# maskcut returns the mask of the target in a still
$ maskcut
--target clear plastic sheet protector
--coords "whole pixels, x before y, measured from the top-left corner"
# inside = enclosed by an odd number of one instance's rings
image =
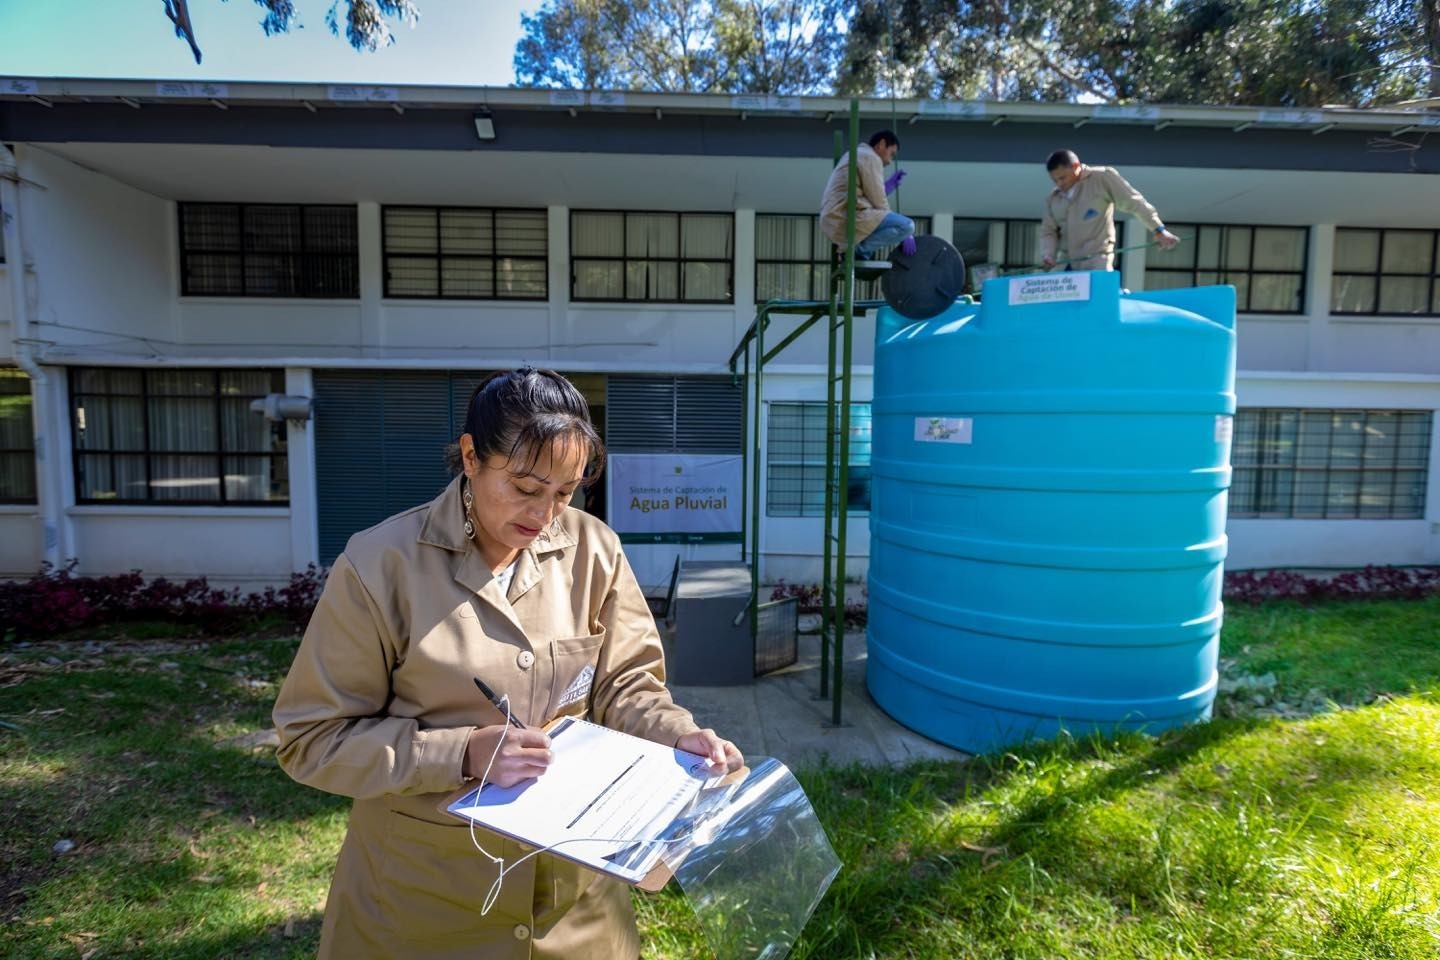
[[[662,855],[693,909],[718,960],[780,960],[786,956],[841,867],[822,826],[802,788],[788,768],[771,757],[753,759],[749,774],[742,782],[706,788],[667,831],[667,852]]]

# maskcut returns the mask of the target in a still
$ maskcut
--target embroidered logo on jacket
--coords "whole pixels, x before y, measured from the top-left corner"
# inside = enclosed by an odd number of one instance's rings
[[[587,664],[562,693],[557,704],[557,709],[566,707],[571,704],[586,699],[591,689],[595,672],[594,666]]]
[[[1093,208],[1088,208],[1081,219],[1088,220],[1100,216],[1097,210]]]

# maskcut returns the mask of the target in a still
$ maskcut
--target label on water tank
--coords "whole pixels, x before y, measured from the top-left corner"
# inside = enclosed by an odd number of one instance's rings
[[[936,442],[966,444],[972,443],[972,432],[973,418],[918,417],[914,418],[914,440],[920,442]]]
[[[1088,301],[1090,297],[1090,272],[1048,274],[1014,278],[1009,281],[1008,305],[1021,305],[1070,301]]]

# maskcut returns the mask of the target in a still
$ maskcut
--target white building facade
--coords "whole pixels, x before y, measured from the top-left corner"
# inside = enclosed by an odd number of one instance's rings
[[[766,298],[822,299],[825,250],[813,214],[848,107],[846,101],[502,90],[20,79],[0,83],[0,202],[5,224],[0,272],[0,576],[29,576],[43,561],[93,574],[131,571],[254,587],[333,559],[351,533],[434,495],[447,478],[442,449],[458,432],[469,390],[488,372],[529,364],[565,371],[585,392],[616,457],[673,457],[730,471],[750,447],[744,393],[728,361]],[[908,178],[895,205],[978,262],[1014,269],[1032,264],[1050,150],[1071,146],[1086,160],[1118,166],[1187,241],[1170,253],[1121,237],[1123,284],[1133,289],[1227,281],[1239,292],[1239,374],[1229,568],[1440,564],[1440,146],[1423,142],[1440,117],[1423,113],[864,101],[862,131],[895,126]],[[819,580],[823,488],[825,335],[813,329],[767,366],[760,416],[760,560],[763,579]],[[652,525],[625,538],[642,583],[662,583],[675,558],[740,558],[741,534],[730,519],[707,531]],[[857,322],[849,570],[862,572],[867,551],[868,435],[873,316]],[[310,399],[310,419],[269,420],[249,407],[270,394]],[[616,525],[629,506],[607,481],[585,503]],[[479,139],[475,117],[488,112],[494,138]],[[794,321],[778,318],[767,337],[773,345]]]

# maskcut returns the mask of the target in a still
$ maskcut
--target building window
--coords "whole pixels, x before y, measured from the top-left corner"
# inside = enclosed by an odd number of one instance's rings
[[[384,207],[382,239],[385,276],[385,296],[397,298],[498,299],[542,300],[547,298],[547,214],[545,210],[415,207]]]
[[[359,298],[359,273],[356,208],[352,206],[324,206],[263,204],[183,203],[179,205],[182,296]]]
[[[820,229],[818,214],[759,214],[756,218],[756,252],[755,297],[757,304],[779,299],[821,301],[829,299],[828,281],[833,245]],[[878,280],[858,282],[854,294],[856,300],[878,299],[882,296]],[[917,235],[929,234],[931,225],[930,217],[914,217]],[[877,252],[875,259],[887,259],[893,247]]]
[[[1185,239],[1169,251],[1154,247],[1147,251],[1145,289],[1152,290],[1228,283],[1236,288],[1238,312],[1296,314],[1304,311],[1305,271],[1309,231],[1303,227],[1169,223],[1167,229]]]
[[[0,367],[0,503],[25,504],[35,503],[37,499],[33,423],[33,404],[29,377],[17,368]]]
[[[984,281],[1003,274],[1020,274],[1040,271],[1040,220],[996,220],[965,218],[955,218],[952,230],[952,243],[962,255],[966,268],[965,293],[979,295]],[[1125,231],[1125,221],[1116,221],[1116,250],[1114,270],[1123,269],[1124,256],[1123,251]]]
[[[728,303],[733,301],[732,283],[734,219],[732,214],[647,212],[571,211],[572,299],[583,301],[634,301]]]
[[[1234,476],[1229,498],[1229,513],[1231,517],[1377,519],[1418,519],[1424,517],[1432,418],[1430,410],[1280,409],[1241,409],[1235,417],[1232,461]]]
[[[153,503],[199,505],[272,505],[288,503],[288,472],[285,422],[271,422],[249,408],[252,400],[284,389],[282,370],[237,370],[72,368],[70,375],[75,482],[78,503]]]
[[[777,299],[824,301],[829,299],[828,281],[833,244],[820,228],[818,214],[757,214],[756,219],[755,248],[755,303],[762,303]],[[857,300],[878,299],[882,297],[879,280],[857,282],[853,297]],[[929,217],[914,217],[917,235],[930,233],[931,221]],[[889,258],[891,247],[878,252],[875,259]]]
[[[1336,228],[1332,283],[1331,313],[1342,314],[1440,315],[1440,230]]]
[[[767,464],[767,515],[780,517],[823,516],[826,484],[826,434],[827,404],[823,402],[771,402],[769,406]],[[852,403],[850,418],[848,497],[850,512],[867,512],[870,506],[871,408],[870,403]]]
[[[818,215],[798,214],[757,214],[755,244],[755,301],[761,303],[776,299],[810,300],[815,301],[828,299],[827,283],[833,246],[819,228]]]

